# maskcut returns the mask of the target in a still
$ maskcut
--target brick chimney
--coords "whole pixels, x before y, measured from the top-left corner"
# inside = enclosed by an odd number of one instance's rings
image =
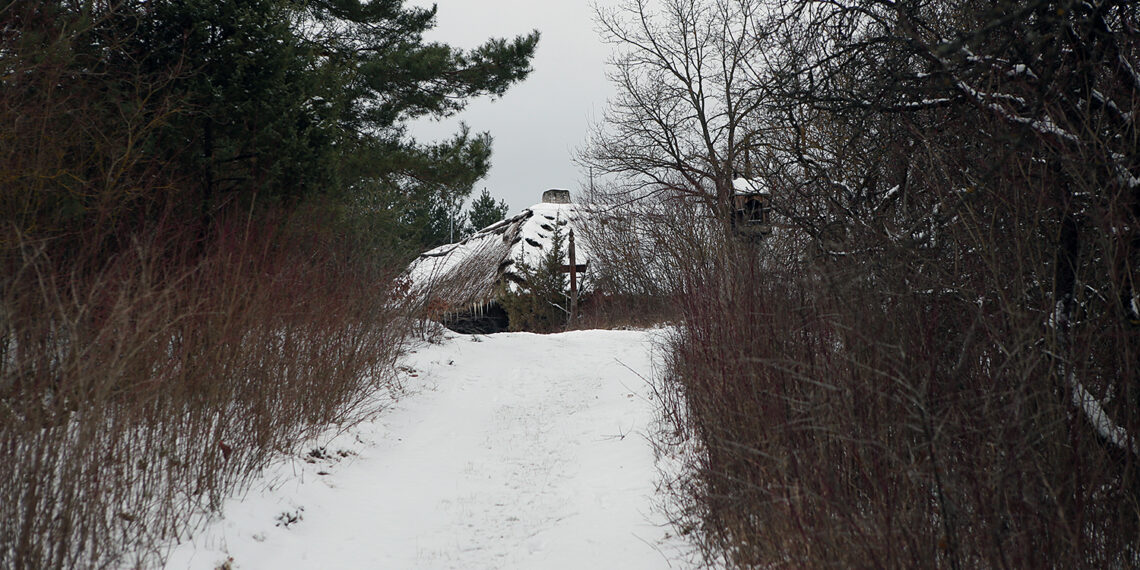
[[[558,189],[549,189],[544,192],[542,196],[542,203],[568,204],[571,203],[570,194],[570,190]]]

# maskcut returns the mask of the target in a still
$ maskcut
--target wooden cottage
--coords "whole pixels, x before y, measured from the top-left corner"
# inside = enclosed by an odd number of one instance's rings
[[[499,305],[497,297],[504,288],[517,288],[522,279],[515,267],[520,260],[533,267],[539,264],[545,251],[549,251],[556,224],[565,237],[579,225],[588,209],[570,202],[570,191],[555,189],[544,192],[543,201],[514,216],[482,229],[461,242],[442,246],[423,253],[411,264],[407,273],[412,293],[422,298],[431,316],[456,331],[466,333],[486,333],[506,330],[508,325],[506,312]],[[589,250],[577,231],[575,269],[579,274],[588,271]]]

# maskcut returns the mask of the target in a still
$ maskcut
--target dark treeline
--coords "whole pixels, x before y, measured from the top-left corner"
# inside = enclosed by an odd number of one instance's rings
[[[600,14],[601,26],[620,49],[611,70],[620,94],[581,161],[617,179],[596,198],[621,218],[650,222],[594,228],[609,270],[601,279],[616,293],[676,298],[680,321],[663,390],[674,398],[670,417],[697,448],[691,478],[675,481],[680,520],[701,537],[705,555],[739,567],[1104,568],[1140,565],[1140,442],[1140,158],[1135,120],[1140,104],[1140,5],[1123,1],[851,1],[664,0],[626,3]],[[740,238],[728,222],[734,207],[732,179],[743,174],[771,192],[773,233],[761,240]]]
[[[424,116],[446,116],[462,109],[472,96],[501,95],[509,85],[525,77],[538,36],[492,41],[470,52],[423,41],[422,34],[434,21],[434,10],[403,7],[400,1],[278,1],[221,2],[188,0],[173,2],[12,2],[3,11],[4,178],[1,198],[5,223],[28,236],[73,239],[112,253],[134,231],[163,222],[194,226],[204,236],[225,213],[315,207],[332,216],[340,231],[389,247],[430,244],[430,217],[466,197],[489,166],[489,135],[460,132],[450,141],[422,145],[406,135],[407,121]]]
[[[453,115],[476,96],[496,97],[528,75],[538,33],[463,50],[422,39],[434,23],[435,10],[403,6],[402,0],[59,0],[0,2],[0,451],[0,568],[63,568],[153,565],[161,559],[161,543],[180,536],[280,451],[290,451],[321,425],[352,420],[368,393],[393,382],[389,369],[412,323],[397,276],[411,255],[447,240],[451,217],[489,166],[491,137],[463,130],[447,141],[423,144],[407,134],[410,119]]]

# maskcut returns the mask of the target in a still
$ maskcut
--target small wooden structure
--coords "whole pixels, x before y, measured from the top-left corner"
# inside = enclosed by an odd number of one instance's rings
[[[755,181],[747,178],[740,177],[733,180],[733,200],[732,225],[735,231],[742,236],[749,239],[759,240],[768,235],[772,232],[771,214],[772,210],[770,193]]]

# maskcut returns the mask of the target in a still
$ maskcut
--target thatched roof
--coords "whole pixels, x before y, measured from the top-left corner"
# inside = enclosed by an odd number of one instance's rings
[[[544,252],[549,250],[555,225],[560,225],[564,237],[578,225],[588,208],[571,203],[539,203],[512,217],[487,227],[458,243],[441,246],[421,254],[409,267],[408,274],[414,294],[423,295],[427,302],[435,305],[439,310],[458,310],[492,301],[500,284],[511,287],[519,277],[513,266],[520,260],[532,266],[538,265]],[[589,255],[580,233],[576,230],[576,265],[586,264]]]

